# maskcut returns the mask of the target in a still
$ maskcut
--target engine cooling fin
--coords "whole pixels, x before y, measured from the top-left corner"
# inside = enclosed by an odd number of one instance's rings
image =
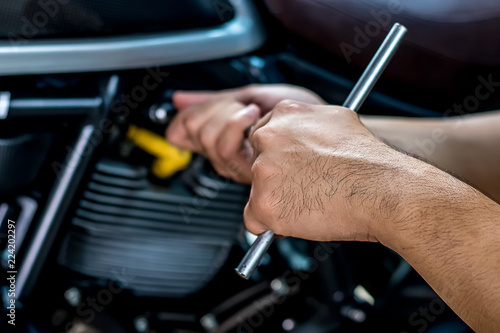
[[[228,181],[206,171],[204,160],[199,159],[179,177],[173,179],[168,187],[155,186],[148,180],[146,168],[108,160],[98,162],[71,220],[72,225],[62,244],[58,259],[60,264],[77,272],[96,278],[115,280],[122,283],[123,287],[141,296],[174,297],[184,297],[202,289],[222,267],[242,227],[242,213],[248,197],[248,188]],[[129,277],[128,281],[120,281],[119,277],[125,274]]]

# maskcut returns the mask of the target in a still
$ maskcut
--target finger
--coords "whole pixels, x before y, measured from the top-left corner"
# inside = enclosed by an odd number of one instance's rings
[[[188,150],[195,151],[195,147],[188,135],[187,129],[185,128],[184,123],[183,116],[185,115],[177,114],[167,128],[165,134],[168,141],[173,145],[179,148]]]
[[[253,126],[248,136],[250,139],[256,131],[264,126],[270,121],[272,116],[272,112],[269,112],[263,117],[258,120]]]
[[[234,115],[246,109],[242,104],[227,99],[226,102],[217,104],[211,107],[212,111],[204,113],[210,116],[207,117],[197,134],[197,139],[206,155],[215,159],[220,160],[220,156],[217,152],[216,146],[218,139],[224,131],[226,126]]]
[[[195,91],[191,92],[185,91],[177,91],[173,94],[172,99],[175,107],[180,111],[187,107],[191,105],[205,102],[214,97],[218,92],[204,91]]]
[[[194,105],[188,107],[186,111],[178,115],[182,118],[184,127],[191,144],[195,147],[196,151],[206,155],[206,148],[202,141],[202,133],[215,132],[225,124],[227,118],[227,113],[235,112],[242,106],[240,105],[235,106],[233,101],[225,99],[218,99]],[[212,143],[210,147],[215,146]]]
[[[202,152],[203,149],[199,140],[199,132],[206,122],[210,120],[214,113],[216,113],[217,109],[213,107],[212,103],[209,100],[208,102],[200,103],[187,106],[183,112],[177,114],[172,121],[167,130],[167,138],[175,145],[181,148],[190,150],[194,152]]]
[[[214,97],[225,97],[232,98],[244,104],[251,104],[252,100],[255,96],[259,89],[259,85],[247,85],[247,86],[228,89],[217,91],[183,91],[179,90],[174,93],[172,97],[174,105],[179,109],[181,109],[193,104],[205,102]]]
[[[222,161],[227,167],[231,177],[235,180],[242,182],[244,181],[249,182],[251,178],[251,152],[248,152],[249,145],[246,145],[246,151],[243,145],[245,138],[245,130],[257,122],[260,116],[260,110],[255,104],[250,104],[232,116],[228,123],[224,128],[220,136],[218,137],[216,147],[217,153]]]
[[[250,199],[245,207],[244,212],[244,220],[246,229],[251,233],[255,235],[259,235],[270,229],[260,222],[260,221],[257,214],[255,213],[254,202]]]
[[[251,163],[252,158],[251,157],[251,146],[250,149],[250,153],[246,152],[247,151],[242,151],[240,156],[239,156],[225,164],[225,171],[227,174],[227,176],[237,182],[245,184],[251,184],[252,180]],[[248,154],[250,157],[247,157]]]
[[[210,160],[211,164],[218,173],[226,177],[230,176],[225,172],[226,170],[225,164],[218,153],[216,148],[218,139],[223,132],[227,119],[224,112],[220,112],[220,113],[209,119],[203,126],[198,133],[197,139],[200,143],[202,149],[201,153]]]
[[[252,128],[248,136],[248,141],[250,144],[253,151],[252,160],[253,161],[255,160],[262,150],[263,142],[263,137],[268,136],[269,138],[269,133],[264,134],[261,130],[263,127],[269,123],[272,117],[272,112],[268,112],[265,116],[258,120],[256,124]]]

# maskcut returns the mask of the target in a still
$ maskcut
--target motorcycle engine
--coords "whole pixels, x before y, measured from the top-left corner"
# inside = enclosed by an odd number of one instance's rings
[[[72,225],[62,244],[58,260],[60,264],[77,272],[100,279],[115,279],[114,272],[124,269],[136,278],[125,287],[138,296],[171,297],[185,297],[199,291],[211,281],[226,261],[230,250],[242,230],[242,214],[248,193],[247,187],[230,182],[209,171],[204,159],[200,157],[181,175],[173,179],[168,187],[155,186],[147,179],[148,171],[144,166],[134,166],[126,163],[107,160],[100,161],[96,164],[71,220]]]

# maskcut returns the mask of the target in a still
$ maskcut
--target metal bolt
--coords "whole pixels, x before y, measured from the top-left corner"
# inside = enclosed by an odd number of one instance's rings
[[[210,313],[205,315],[200,319],[200,323],[205,330],[209,332],[212,332],[216,330],[218,326],[218,324],[217,320],[213,314]]]
[[[149,323],[147,318],[143,316],[139,316],[134,319],[134,328],[135,328],[137,332],[143,333],[149,331]]]
[[[290,318],[286,318],[282,323],[282,328],[286,331],[291,331],[295,328],[296,324],[295,320]]]
[[[282,296],[286,295],[290,292],[290,288],[286,283],[286,282],[279,278],[275,278],[277,279],[272,280],[270,287],[275,293]]]
[[[72,288],[67,289],[64,294],[64,297],[70,306],[77,307],[81,302],[81,293],[79,289],[75,287],[70,287]]]
[[[149,116],[151,120],[155,123],[160,124],[166,124],[168,120],[168,115],[171,110],[173,110],[173,105],[170,103],[163,103],[161,104],[156,104],[152,105],[149,111]]]

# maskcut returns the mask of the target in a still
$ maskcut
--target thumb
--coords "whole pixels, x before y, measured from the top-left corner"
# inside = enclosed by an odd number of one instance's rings
[[[186,107],[193,104],[202,103],[210,99],[214,96],[215,92],[201,91],[193,92],[181,91],[177,91],[173,94],[172,99],[175,107],[179,110],[181,110]]]

